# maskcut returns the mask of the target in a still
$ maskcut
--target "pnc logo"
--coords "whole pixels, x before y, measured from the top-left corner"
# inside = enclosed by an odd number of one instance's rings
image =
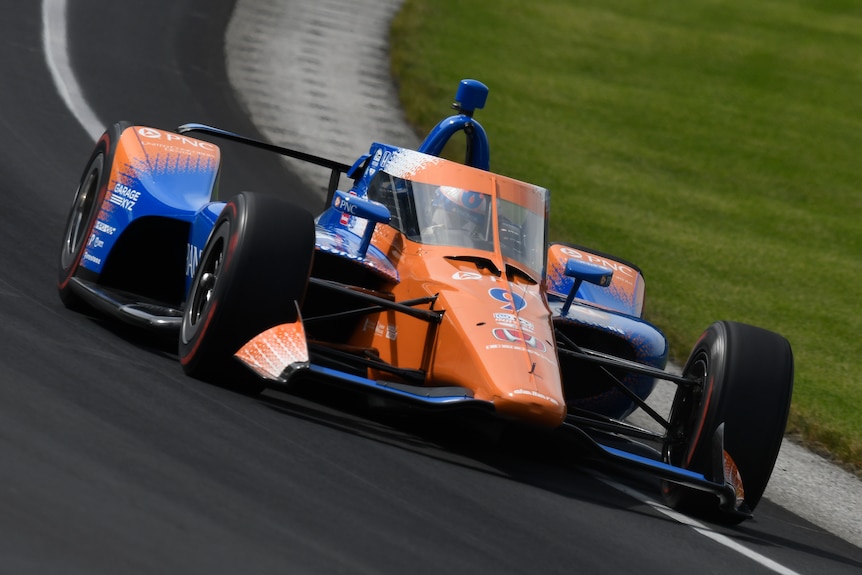
[[[452,274],[452,279],[457,280],[481,280],[482,278],[481,274],[474,272],[463,271],[459,271]]]
[[[161,137],[161,133],[158,131],[151,128],[143,127],[138,130],[139,135],[145,138],[153,139],[157,139]]]
[[[357,207],[348,200],[337,197],[335,201],[335,207],[343,212],[348,213],[352,215],[356,214]]]

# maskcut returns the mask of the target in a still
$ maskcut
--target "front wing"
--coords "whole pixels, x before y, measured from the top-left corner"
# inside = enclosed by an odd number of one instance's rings
[[[493,402],[475,399],[471,390],[457,386],[433,387],[373,379],[316,362],[310,352],[301,317],[295,323],[278,325],[257,336],[234,355],[259,376],[275,387],[288,386],[298,377],[312,377],[319,381],[343,385],[368,393],[435,410],[467,410],[494,413]],[[750,513],[740,507],[741,482],[724,450],[724,425],[718,428],[713,439],[714,465],[713,478],[662,462],[658,452],[653,458],[636,452],[644,449],[625,450],[601,439],[605,430],[617,431],[627,424],[594,421],[581,417],[570,417],[555,432],[570,440],[586,452],[588,459],[650,474],[663,480],[716,495],[724,512],[750,517]],[[679,379],[679,377],[632,362],[621,362],[628,367],[655,376]],[[592,356],[592,361],[602,362],[619,366],[618,360],[599,354]],[[380,305],[405,307],[415,313],[429,313],[382,299]],[[635,435],[653,435],[649,431],[631,428]]]

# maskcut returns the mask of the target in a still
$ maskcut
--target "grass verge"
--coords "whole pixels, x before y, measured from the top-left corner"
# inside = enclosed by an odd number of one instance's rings
[[[668,0],[661,3],[625,0],[538,0],[407,0],[391,26],[392,66],[405,112],[420,134],[426,132],[445,113],[460,78],[477,78],[491,87],[487,108],[476,115],[490,135],[493,170],[545,186],[552,191],[551,239],[576,242],[632,260],[645,270],[647,281],[647,318],[666,331],[676,360],[684,360],[700,332],[717,318],[743,321],[782,333],[794,347],[796,371],[790,430],[821,446],[857,472],[862,468],[862,309],[862,58],[862,4],[841,0],[768,0],[754,4],[740,0]]]

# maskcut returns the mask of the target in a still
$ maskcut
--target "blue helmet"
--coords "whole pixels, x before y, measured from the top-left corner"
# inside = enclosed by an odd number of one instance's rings
[[[485,195],[477,192],[464,190],[460,188],[449,186],[439,186],[438,195],[434,202],[434,206],[442,209],[449,214],[456,215],[480,227],[487,221],[489,203]]]

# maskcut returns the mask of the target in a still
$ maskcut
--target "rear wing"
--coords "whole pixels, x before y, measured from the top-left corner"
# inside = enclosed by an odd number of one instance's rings
[[[574,245],[559,243],[551,243],[548,248],[547,289],[548,296],[566,299],[574,284],[574,279],[565,275],[566,262],[571,258],[605,268],[613,271],[613,279],[608,287],[596,286],[585,282],[580,286],[577,297],[592,304],[636,317],[642,317],[644,301],[645,283],[641,270],[633,264],[615,257]]]
[[[188,123],[177,127],[176,131],[180,134],[184,134],[194,132],[207,134],[272,152],[330,169],[331,173],[327,190],[327,204],[331,203],[333,195],[338,186],[339,181],[342,174],[351,175],[353,166],[325,158],[251,138],[212,126],[196,123]]]

